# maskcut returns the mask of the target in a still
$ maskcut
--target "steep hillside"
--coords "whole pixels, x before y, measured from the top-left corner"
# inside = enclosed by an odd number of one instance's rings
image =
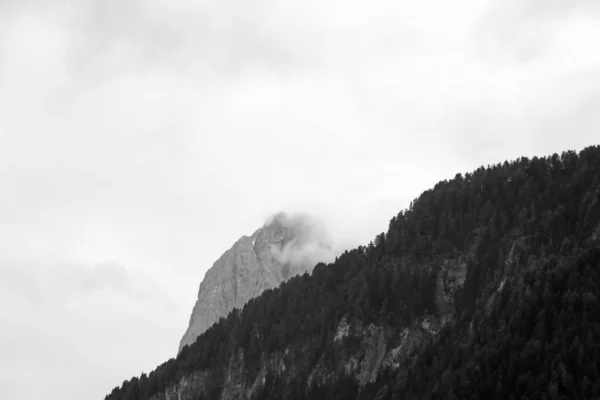
[[[388,232],[378,235],[371,244],[345,253],[330,265],[318,264],[311,275],[301,275],[265,292],[208,329],[193,345],[184,347],[177,358],[168,361],[149,374],[125,382],[105,399],[414,399],[431,398],[458,399],[539,399],[591,399],[600,397],[600,375],[598,369],[600,334],[600,147],[590,147],[577,154],[571,151],[545,158],[522,159],[490,166],[438,183],[390,221]]]
[[[317,261],[325,261],[332,258],[331,245],[326,234],[307,215],[291,215],[281,212],[272,217],[264,226],[257,230],[250,236],[243,236],[212,265],[200,285],[198,296],[191,315],[189,325],[180,342],[179,351],[186,345],[192,344],[197,337],[222,317],[226,317],[232,309],[241,307],[250,299],[260,294],[266,289],[273,288],[293,276],[311,271]]]

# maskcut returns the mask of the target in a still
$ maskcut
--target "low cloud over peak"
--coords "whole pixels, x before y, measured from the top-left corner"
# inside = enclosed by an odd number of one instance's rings
[[[274,223],[278,223],[286,230],[290,232],[291,240],[284,242],[282,246],[271,245],[272,254],[283,264],[289,264],[294,269],[310,269],[319,262],[323,262],[327,263],[333,261],[335,257],[333,240],[324,223],[313,217],[305,213],[297,213],[289,214],[284,212],[280,212],[267,219],[265,226],[273,225]]]

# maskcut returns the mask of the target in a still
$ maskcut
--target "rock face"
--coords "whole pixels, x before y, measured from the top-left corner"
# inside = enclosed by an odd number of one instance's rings
[[[213,264],[206,274],[199,288],[198,299],[195,304],[188,327],[180,342],[179,351],[186,345],[193,343],[196,338],[222,317],[226,317],[232,309],[242,307],[249,300],[267,289],[276,287],[284,281],[296,275],[311,271],[316,263],[330,261],[333,256],[329,237],[317,223],[306,215],[290,215],[283,213],[278,213],[250,236],[243,236]]]

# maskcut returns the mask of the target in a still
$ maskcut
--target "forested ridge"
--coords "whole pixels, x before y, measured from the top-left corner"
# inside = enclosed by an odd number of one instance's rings
[[[220,320],[177,356],[151,372],[124,382],[107,396],[104,400],[163,398],[166,390],[191,376],[202,376],[201,383],[190,387],[182,399],[234,398],[229,394],[232,382],[260,382],[243,388],[244,397],[255,399],[480,399],[587,399],[600,398],[600,377],[598,369],[600,350],[600,147],[594,145],[578,153],[569,151],[547,157],[523,158],[490,166],[437,183],[391,220],[387,231],[376,236],[373,242],[342,254],[334,263],[317,265],[311,275],[298,276],[248,302],[245,307]],[[359,327],[384,327],[392,339],[385,346],[397,346],[393,335],[430,316],[437,316],[441,327],[433,334],[423,336],[393,364],[379,363],[376,378],[360,381],[348,366],[349,360],[365,357],[366,345]],[[451,311],[441,309],[439,283],[444,262],[466,259],[466,278],[453,295]],[[281,368],[262,375],[266,361],[279,357]],[[337,340],[340,325],[350,326],[351,333]],[[239,376],[232,372],[237,364],[241,365]]]

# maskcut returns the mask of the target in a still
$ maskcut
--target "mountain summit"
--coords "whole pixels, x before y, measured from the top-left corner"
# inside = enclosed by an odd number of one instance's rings
[[[199,287],[198,298],[193,309],[188,327],[180,342],[179,351],[186,345],[193,343],[196,338],[222,317],[226,317],[232,309],[242,307],[248,300],[261,294],[264,290],[277,287],[284,281],[296,275],[311,271],[316,263],[333,261],[331,241],[325,230],[312,218],[303,214],[289,214],[280,212],[267,220],[265,224],[250,236],[243,236],[213,264],[206,274]]]

